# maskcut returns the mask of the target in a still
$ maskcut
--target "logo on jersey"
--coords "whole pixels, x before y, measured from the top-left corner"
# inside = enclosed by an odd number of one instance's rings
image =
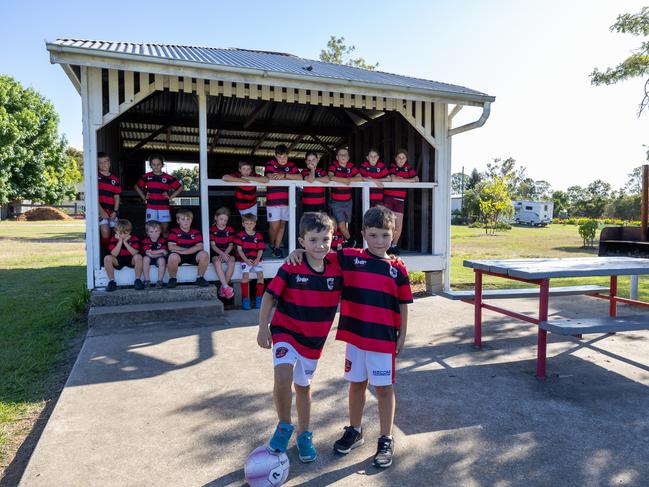
[[[328,290],[330,290],[330,291],[334,289],[334,278],[327,278],[326,282]]]
[[[309,282],[309,278],[308,277],[304,277],[298,274],[295,279],[297,283],[303,283],[305,284]]]
[[[190,239],[194,240],[196,236],[195,234],[191,234],[189,235]]]
[[[167,183],[167,178],[164,177],[160,180],[164,183]]]
[[[355,266],[356,265],[365,265],[367,261],[363,259],[355,258],[353,262]]]
[[[116,185],[116,181],[111,179],[111,183],[114,187]]]
[[[389,273],[392,278],[396,278],[398,275],[398,270],[394,267],[390,266],[390,268]]]
[[[288,349],[285,347],[279,347],[276,349],[275,356],[277,358],[281,358],[285,356],[288,352]]]
[[[352,363],[349,359],[345,359],[345,372],[347,373],[351,371]]]

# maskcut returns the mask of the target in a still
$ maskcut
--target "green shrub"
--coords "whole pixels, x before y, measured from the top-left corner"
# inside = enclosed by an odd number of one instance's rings
[[[599,226],[597,220],[590,219],[580,224],[578,229],[579,233],[582,238],[584,247],[591,246],[592,248],[595,238],[596,232]]]

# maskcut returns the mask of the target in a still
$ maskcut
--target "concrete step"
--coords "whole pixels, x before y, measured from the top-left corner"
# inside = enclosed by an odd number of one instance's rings
[[[124,329],[149,325],[153,326],[163,324],[167,324],[195,322],[199,324],[215,324],[224,314],[223,304],[218,299],[210,300],[175,301],[158,303],[129,304],[110,306],[94,306],[90,308],[88,316],[88,324],[91,334],[101,334],[113,332]]]
[[[214,301],[218,300],[217,289],[213,284],[207,287],[201,287],[190,285],[180,285],[173,289],[149,289],[137,291],[132,288],[128,289],[119,289],[113,292],[107,292],[104,290],[96,290],[92,292],[90,300],[91,307],[98,307],[132,305],[175,302],[202,301]]]

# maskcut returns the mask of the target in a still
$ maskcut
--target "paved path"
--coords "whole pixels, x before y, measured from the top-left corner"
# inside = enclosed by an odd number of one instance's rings
[[[397,456],[393,468],[379,472],[371,464],[378,428],[375,398],[370,395],[366,409],[366,445],[341,458],[330,450],[346,422],[346,385],[341,378],[344,346],[330,338],[314,382],[313,428],[320,456],[315,464],[300,465],[293,447],[289,452],[292,470],[287,485],[387,486],[648,485],[647,441],[649,428],[649,332],[637,332],[608,336],[586,336],[584,341],[550,335],[547,381],[534,379],[536,328],[485,311],[484,348],[478,352],[471,347],[473,308],[463,303],[432,297],[417,300],[412,307],[407,349],[398,361],[396,437]],[[247,453],[267,439],[276,421],[271,402],[272,374],[270,353],[256,347],[255,311],[227,315],[232,323],[198,327],[187,322],[174,329],[148,329],[87,338],[77,362],[22,480],[21,487],[54,486],[242,486],[243,463]],[[607,303],[587,297],[551,299],[551,317],[559,308],[564,317],[606,312]],[[534,311],[534,299],[502,303],[523,311]],[[621,313],[637,312],[621,305]]]

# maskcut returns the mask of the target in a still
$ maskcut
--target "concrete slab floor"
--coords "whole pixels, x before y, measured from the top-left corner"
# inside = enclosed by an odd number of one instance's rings
[[[378,433],[377,401],[369,393],[364,424],[366,444],[344,457],[333,454],[332,445],[347,423],[347,388],[342,376],[344,345],[329,338],[313,384],[312,428],[319,457],[314,464],[300,464],[292,440],[289,454],[291,469],[287,486],[423,486],[648,485],[647,439],[649,432],[649,332],[585,336],[583,341],[550,334],[547,380],[535,380],[536,327],[485,311],[483,350],[472,348],[473,307],[460,302],[431,297],[419,299],[411,306],[407,348],[398,360],[395,465],[382,472],[371,466]],[[180,322],[177,327],[135,329],[111,335],[89,336],[23,477],[21,486],[243,486],[243,463],[248,453],[268,439],[276,422],[272,399],[272,361],[270,352],[256,347],[256,312],[226,312],[225,323],[199,326]],[[552,316],[606,315],[608,303],[588,297],[552,298],[550,312]],[[538,303],[529,299],[499,301],[503,306],[534,314]],[[620,314],[637,314],[638,310],[620,305]]]

